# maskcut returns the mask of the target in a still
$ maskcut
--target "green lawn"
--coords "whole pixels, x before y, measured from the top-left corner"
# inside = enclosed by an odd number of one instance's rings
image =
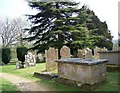
[[[46,70],[45,69],[45,63],[40,63],[38,64],[34,67],[30,67],[23,69],[16,70],[15,64],[10,65],[12,64],[10,64],[3,66],[0,67],[1,70],[2,68],[1,72],[13,74],[24,77],[29,79],[36,80],[36,81],[45,85],[51,88],[56,91],[85,91],[81,89],[76,87],[68,86],[58,83],[53,80],[48,80],[41,78],[42,79],[38,78],[35,78],[33,75],[34,72],[38,72]],[[107,72],[107,82],[105,82],[102,86],[97,89],[93,90],[96,91],[118,91],[118,72]]]
[[[0,91],[3,91],[0,93],[7,93],[11,92],[12,93],[12,92],[16,93],[20,93],[20,92],[15,85],[14,85],[10,82],[2,78],[0,78],[1,81],[0,86]]]

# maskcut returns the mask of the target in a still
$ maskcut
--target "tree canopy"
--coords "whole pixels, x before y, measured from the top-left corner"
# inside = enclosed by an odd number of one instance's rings
[[[34,15],[28,15],[29,19],[32,23],[33,25],[29,30],[28,28],[30,36],[23,39],[27,39],[29,41],[34,41],[34,44],[32,48],[30,48],[34,50],[37,49],[39,53],[40,52],[44,52],[45,49],[48,49],[48,47],[52,46],[59,49],[64,45],[66,44],[68,46],[72,49],[77,49],[82,48],[95,46],[96,45],[101,47],[103,46],[99,44],[107,41],[106,40],[110,41],[112,38],[110,34],[110,31],[108,30],[106,22],[101,22],[98,17],[94,14],[95,13],[85,6],[79,9],[78,7],[79,3],[73,2],[39,2],[37,1],[35,2],[30,1],[28,2],[30,7],[38,10],[38,13]],[[106,43],[106,47],[108,45],[110,44]]]

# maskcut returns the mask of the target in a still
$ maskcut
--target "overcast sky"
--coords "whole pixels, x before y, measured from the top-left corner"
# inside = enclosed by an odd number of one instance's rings
[[[80,2],[80,6],[82,6],[84,4],[88,5],[89,8],[95,12],[95,13],[101,21],[106,21],[106,22],[108,25],[108,29],[111,31],[112,35],[113,37],[114,35],[114,39],[117,39],[118,37],[118,1],[120,0],[73,0],[79,2]],[[26,1],[24,0],[0,0],[0,17],[5,17],[5,16],[14,18],[17,17],[24,17],[25,14],[31,14],[36,12],[31,10]]]

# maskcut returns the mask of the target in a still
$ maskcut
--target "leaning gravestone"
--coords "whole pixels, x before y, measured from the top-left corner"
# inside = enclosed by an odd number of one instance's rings
[[[92,50],[88,48],[85,50],[87,50],[86,57],[86,59],[92,59]]]
[[[60,53],[61,59],[66,58],[70,58],[71,56],[70,52],[70,48],[66,46],[63,46],[60,51]]]
[[[58,49],[55,49],[51,47],[47,50],[49,51],[45,50],[45,54],[46,68],[47,71],[55,70],[57,67],[57,62],[56,64],[55,60],[58,59]]]
[[[77,53],[78,58],[82,58],[83,56],[83,51],[82,50],[78,50],[78,55]]]

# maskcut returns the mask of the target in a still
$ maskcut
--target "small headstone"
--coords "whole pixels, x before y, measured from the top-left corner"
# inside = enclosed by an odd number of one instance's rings
[[[77,53],[78,58],[82,58],[83,57],[83,53],[82,50],[78,50],[78,55]]]
[[[99,53],[98,52],[102,50],[96,46],[96,48],[94,50],[94,57],[95,59],[99,59]]]
[[[16,62],[16,69],[20,69],[20,62]]]
[[[103,47],[103,51],[107,51],[107,48]]]
[[[63,46],[60,51],[60,54],[61,58],[70,58],[71,56],[70,52],[70,48],[66,46]]]
[[[87,47],[86,59],[92,59],[92,50],[88,48]]]
[[[18,69],[23,68],[22,66],[22,62],[21,61],[17,61],[16,64],[16,69]],[[24,63],[24,69],[26,66]]]
[[[39,61],[43,61],[44,59],[44,58],[43,54],[39,53],[38,55],[37,53],[37,58]]]

